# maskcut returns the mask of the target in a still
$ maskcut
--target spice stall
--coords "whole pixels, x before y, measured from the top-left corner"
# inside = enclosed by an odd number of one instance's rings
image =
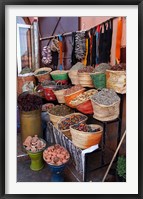
[[[117,135],[113,137],[117,147],[120,140],[122,132],[123,108],[123,99],[126,93],[126,63],[120,63],[120,57],[116,56],[116,62],[113,66],[110,61],[112,37],[113,21],[116,18],[112,18],[104,23],[85,31],[78,31],[75,33],[66,33],[44,38],[40,38],[40,41],[45,40],[52,40],[47,45],[43,47],[41,54],[41,59],[42,67],[32,71],[34,80],[25,81],[20,85],[18,81],[18,107],[20,111],[21,127],[22,142],[32,161],[33,155],[35,147],[39,145],[31,140],[41,139],[46,141],[50,148],[45,148],[45,142],[42,143],[43,148],[38,149],[43,153],[43,158],[50,168],[53,173],[53,182],[57,179],[61,181],[65,180],[58,176],[54,177],[57,172],[65,168],[68,163],[72,163],[77,171],[82,175],[82,181],[87,181],[87,175],[89,171],[87,158],[93,153],[97,154],[97,161],[94,169],[100,169],[111,162],[105,158],[106,154],[105,149],[107,145],[108,124],[116,124]],[[71,67],[67,71],[63,63],[63,38],[67,35],[71,35],[73,40],[71,62]],[[38,116],[31,116],[32,119],[24,119],[24,115],[30,114],[34,111],[38,111]],[[32,146],[26,144],[29,138]],[[42,124],[46,125],[44,132]],[[32,136],[39,136],[37,137],[32,138]],[[30,122],[33,122],[32,127]],[[44,166],[42,165],[39,171]],[[40,147],[40,140],[38,142]],[[102,29],[104,26],[104,32]]]

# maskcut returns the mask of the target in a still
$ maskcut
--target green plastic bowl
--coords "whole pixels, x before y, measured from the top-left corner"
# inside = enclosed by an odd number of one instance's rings
[[[53,71],[49,74],[52,76],[53,80],[68,80],[68,71],[64,71],[56,70],[57,71]]]

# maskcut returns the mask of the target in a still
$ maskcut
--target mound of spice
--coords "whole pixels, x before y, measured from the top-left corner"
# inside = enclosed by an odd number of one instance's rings
[[[45,112],[51,110],[55,105],[51,103],[47,103],[43,105],[42,106],[42,111]]]
[[[74,86],[73,85],[70,89],[69,87],[65,92],[65,95],[69,95],[83,89],[83,87],[79,84]]]
[[[126,64],[124,63],[119,63],[121,64],[117,64],[111,67],[111,70],[118,71],[125,71],[126,69]]]
[[[110,65],[106,63],[103,63],[99,64],[99,65],[95,67],[95,72],[99,72],[104,73],[106,72],[106,70],[111,68],[111,65]]]
[[[43,155],[43,159],[49,164],[57,166],[64,164],[69,160],[70,156],[69,152],[63,147],[58,144],[54,144],[56,145],[51,146],[44,150]]]
[[[87,119],[85,115],[83,115],[79,114],[78,116],[78,114],[74,115],[74,114],[64,119],[58,124],[58,128],[61,130],[65,130],[69,129],[71,125],[78,124],[79,122],[83,122],[82,121]]]
[[[40,138],[36,135],[35,134],[32,138],[32,136],[28,136],[24,142],[23,145],[27,151],[36,152],[43,150],[46,146],[46,142],[42,139]]]
[[[22,93],[18,96],[18,106],[20,111],[26,111],[24,112],[31,111],[37,110],[42,108],[42,98],[40,96],[33,94],[35,93],[24,92]]]
[[[83,68],[78,70],[79,73],[94,73],[95,72],[95,68],[91,66],[87,66]]]
[[[120,100],[120,99],[116,92],[112,89],[109,89],[105,88],[95,94],[91,97],[92,99],[93,100],[99,104],[106,105],[111,105]]]
[[[84,68],[85,67],[87,67],[80,62],[78,62],[70,68],[70,71],[74,70],[78,70]]]
[[[56,85],[56,88],[54,90],[56,91],[70,88],[72,86],[70,85]]]
[[[84,123],[79,123],[81,124],[78,124],[71,127],[73,128],[80,131],[87,132],[92,132],[90,133],[95,132],[101,131],[100,130],[100,128],[91,128],[91,126]]]
[[[53,107],[49,110],[49,113],[57,116],[65,116],[70,114],[74,112],[74,110],[67,106],[63,104],[59,105],[57,105]]]
[[[26,68],[23,68],[21,72],[19,73],[21,74],[25,74],[34,72],[28,67],[24,67]]]

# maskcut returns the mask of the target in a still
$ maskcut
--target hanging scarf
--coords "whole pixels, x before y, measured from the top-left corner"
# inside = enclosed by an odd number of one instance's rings
[[[86,51],[84,59],[82,61],[83,65],[85,65],[86,67],[87,63],[88,51],[88,44],[89,40],[88,42],[89,37],[87,32],[85,32],[85,45]]]
[[[99,24],[96,30],[96,64],[99,64],[99,45],[100,31],[100,26]]]
[[[96,39],[95,28],[93,28],[92,33],[92,53],[91,62],[91,66],[95,66],[96,62]]]
[[[75,53],[75,32],[72,32],[72,49],[71,60],[71,64],[72,66],[76,64],[78,61],[76,58]]]
[[[117,28],[116,43],[116,50],[115,55],[116,63],[119,64],[120,62],[120,51],[121,45],[122,31],[122,17],[119,17],[118,20]]]
[[[62,52],[63,54],[62,49],[62,37],[63,36],[59,35],[59,52],[60,60],[60,64],[59,69],[62,70],[63,70],[63,67],[62,63],[63,61],[63,57]]]

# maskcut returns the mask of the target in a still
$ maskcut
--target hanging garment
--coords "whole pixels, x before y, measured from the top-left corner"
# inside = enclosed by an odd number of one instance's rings
[[[52,57],[53,59],[52,60],[53,70],[57,70],[58,62],[59,54],[57,51],[53,52],[52,50]]]
[[[113,19],[112,19],[108,21],[108,25],[107,36],[107,62],[110,62],[110,56],[111,52],[112,40],[113,26]]]
[[[118,20],[117,30],[116,41],[116,50],[115,54],[116,62],[118,65],[120,62],[120,51],[121,45],[122,31],[122,17],[119,17]]]
[[[42,63],[47,66],[47,65],[51,64],[52,60],[52,57],[51,50],[50,46],[44,46],[42,50]]]
[[[92,33],[92,53],[91,62],[91,66],[95,66],[96,62],[96,39],[95,28],[93,28]]]
[[[96,30],[96,64],[99,64],[99,46],[100,32],[100,26],[99,24]]]
[[[75,32],[72,32],[72,49],[71,60],[71,64],[72,66],[76,64],[78,61],[76,58],[75,53]]]
[[[86,49],[86,51],[84,59],[83,58],[82,62],[86,67],[87,63],[88,56],[88,52],[89,44],[88,46],[89,38],[88,32],[85,32],[85,41],[86,45],[85,43]]]
[[[88,40],[88,49],[87,62],[87,66],[91,65],[90,64],[90,39],[89,32],[87,30],[86,32]]]
[[[76,32],[75,37],[75,55],[78,61],[82,61],[83,57],[84,58],[86,50],[85,43],[85,32],[83,31],[81,32]]]
[[[104,22],[104,30],[102,33],[102,28],[101,26],[100,34],[99,49],[99,63],[108,63],[110,60],[111,42],[112,44],[112,31],[113,27],[110,27],[107,23],[106,25]],[[109,26],[107,28],[107,25]]]

